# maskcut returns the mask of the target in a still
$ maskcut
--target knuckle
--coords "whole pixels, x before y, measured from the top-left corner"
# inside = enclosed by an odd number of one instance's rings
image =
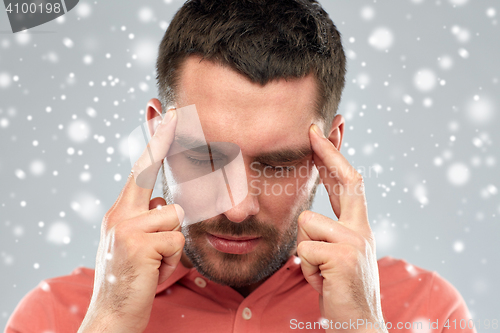
[[[364,183],[364,181],[363,177],[357,170],[353,170],[350,176],[351,176],[349,182],[355,185],[360,185]]]
[[[173,231],[171,232],[174,244],[181,248],[184,246],[185,242],[185,238],[183,234],[179,231]]]
[[[331,178],[335,179],[339,179],[339,171],[337,167],[338,166],[333,165],[329,165],[327,168],[328,172],[328,176]]]
[[[115,210],[109,210],[104,216],[102,222],[103,225],[105,230],[109,232],[113,227],[115,223],[113,222],[116,220],[115,215],[116,217],[116,213],[113,211]]]
[[[165,242],[169,244],[174,250],[178,250],[184,247],[185,240],[184,236],[181,232],[177,231],[171,231],[169,232],[164,233]]]
[[[120,210],[116,204],[114,206],[107,211],[103,218],[102,223],[104,227],[104,229],[108,232],[115,226],[125,219],[125,217],[124,212]]]

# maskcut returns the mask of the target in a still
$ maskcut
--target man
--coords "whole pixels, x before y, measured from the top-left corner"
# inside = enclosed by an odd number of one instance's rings
[[[47,280],[25,297],[9,320],[6,332],[275,332],[305,329],[313,331],[380,332],[411,330],[417,332],[474,332],[465,302],[454,288],[437,274],[389,257],[376,260],[375,245],[369,224],[362,177],[340,153],[345,122],[342,116],[336,113],[344,85],[345,61],[339,32],[319,4],[311,0],[195,0],[186,2],[171,22],[160,46],[157,67],[160,100],[152,98],[147,105],[147,120],[153,123],[149,145],[135,165],[122,192],[103,220],[95,271],[79,267],[71,275]],[[160,163],[150,163],[150,156],[166,156],[174,143],[181,109],[194,104],[207,142],[230,142],[240,147],[249,191],[237,205],[201,222],[188,225],[181,223],[189,211],[170,200],[175,196],[165,182],[165,198],[151,198],[152,190],[139,185],[139,176],[150,178],[160,170]],[[321,180],[327,190],[337,221],[309,211],[317,186]],[[189,163],[215,163],[212,151],[209,158],[187,151],[185,157]]]

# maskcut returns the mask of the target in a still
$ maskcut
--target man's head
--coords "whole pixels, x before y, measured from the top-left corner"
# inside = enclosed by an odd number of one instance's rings
[[[180,108],[195,103],[207,142],[232,142],[240,147],[245,164],[249,189],[247,197],[235,207],[211,219],[183,228],[186,239],[185,252],[199,272],[218,283],[239,287],[258,282],[273,274],[294,253],[297,233],[297,216],[311,206],[318,181],[317,170],[313,167],[308,131],[310,124],[317,123],[339,148],[343,134],[343,120],[341,116],[335,116],[344,84],[345,60],[339,33],[317,1],[297,0],[198,0],[186,2],[172,20],[160,46],[157,64],[157,77],[161,104],[156,100],[151,100],[148,107],[148,119],[172,107]],[[167,201],[169,193],[165,185],[164,191]],[[197,156],[185,156],[192,162]]]
[[[157,62],[157,76],[159,95],[164,111],[170,106],[175,104],[175,93],[184,60],[191,54],[198,54],[203,58],[226,66],[242,74],[252,81],[263,85],[273,80],[283,78],[300,78],[312,72],[317,84],[316,108],[319,118],[329,124],[333,119],[339,104],[345,80],[345,57],[341,42],[340,34],[327,14],[315,0],[195,0],[186,2],[173,18],[160,44]]]

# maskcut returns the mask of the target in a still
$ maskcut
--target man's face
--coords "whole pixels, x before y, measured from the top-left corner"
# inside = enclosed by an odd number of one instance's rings
[[[316,83],[312,75],[299,79],[273,81],[264,86],[250,81],[233,70],[192,55],[186,60],[179,80],[176,102],[177,108],[195,104],[206,140],[210,142],[232,142],[240,147],[246,170],[249,194],[242,202],[222,214],[202,222],[183,227],[183,232],[186,238],[185,253],[200,273],[215,282],[236,287],[244,286],[260,281],[278,270],[296,249],[297,217],[304,210],[310,208],[317,184],[317,171],[313,166],[308,130],[313,121],[323,129],[324,124],[315,118]]]

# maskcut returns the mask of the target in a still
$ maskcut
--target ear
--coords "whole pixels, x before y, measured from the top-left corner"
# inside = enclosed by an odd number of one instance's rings
[[[332,122],[331,128],[329,132],[328,139],[332,142],[339,152],[340,152],[341,148],[341,144],[343,139],[345,120],[341,114],[337,114],[334,118]]]
[[[149,130],[150,136],[153,136],[155,132],[157,127],[162,119],[163,119],[161,102],[157,99],[153,98],[148,101],[146,109],[145,117],[148,124],[148,128]]]

